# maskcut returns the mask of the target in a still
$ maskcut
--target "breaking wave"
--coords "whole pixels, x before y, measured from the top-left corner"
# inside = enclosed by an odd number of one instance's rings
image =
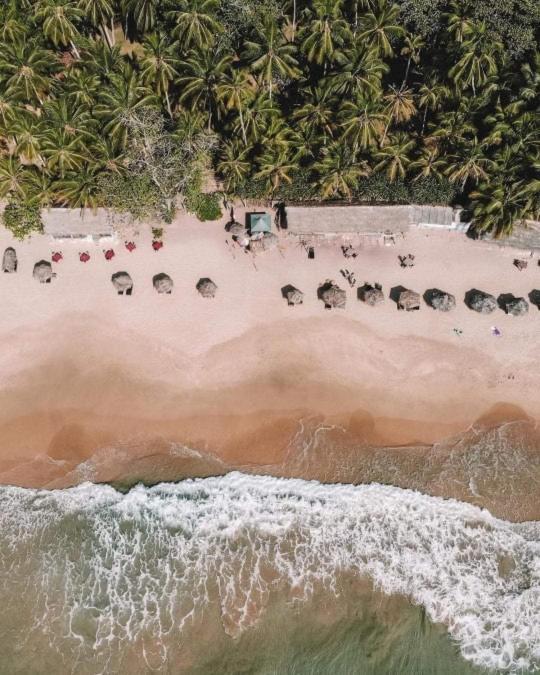
[[[424,609],[430,621],[444,624],[465,658],[474,665],[500,671],[530,671],[540,667],[540,527],[538,523],[513,524],[495,518],[486,511],[464,503],[427,496],[413,491],[379,485],[347,486],[231,473],[224,477],[193,480],[150,487],[137,486],[125,495],[108,486],[85,484],[63,491],[32,490],[10,487],[0,488],[0,590],[3,614],[16,606],[29,608],[11,626],[10,640],[24,644],[45,635],[50,649],[67,649],[79,659],[111,653],[139,640],[145,649],[158,649],[161,664],[168,660],[167,645],[183,641],[183,633],[211,603],[218,603],[223,628],[236,638],[260,620],[272,590],[280,585],[294,600],[307,600],[317,587],[339,594],[338,578],[345,573],[368,578],[384,593],[404,595]]]

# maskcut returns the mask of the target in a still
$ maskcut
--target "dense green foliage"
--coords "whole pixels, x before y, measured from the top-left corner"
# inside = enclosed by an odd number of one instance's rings
[[[0,196],[37,205],[95,206],[102,203],[170,218],[178,195],[204,218],[217,213],[215,198],[193,193],[193,178],[211,163],[228,195],[296,200],[345,199],[375,201],[444,203],[455,199],[473,211],[477,228],[503,234],[519,219],[538,217],[540,206],[539,56],[540,4],[534,0],[396,0],[245,0],[4,0],[0,13]]]
[[[38,234],[43,232],[43,225],[39,206],[30,204],[23,203],[14,198],[5,208],[2,214],[2,220],[5,227],[12,233],[15,238],[22,240],[30,236],[34,233]]]

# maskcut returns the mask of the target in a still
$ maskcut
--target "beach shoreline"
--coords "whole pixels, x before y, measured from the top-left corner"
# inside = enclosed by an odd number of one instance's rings
[[[4,288],[0,400],[0,483],[34,487],[63,487],[87,480],[123,485],[219,474],[234,470],[339,482],[360,482],[376,479],[495,507],[498,516],[524,520],[539,516],[532,503],[518,507],[501,497],[500,510],[492,496],[499,478],[490,486],[489,499],[472,487],[444,485],[441,478],[443,447],[453,447],[464,434],[471,443],[494,428],[519,427],[527,440],[510,484],[538,477],[540,398],[538,391],[538,311],[532,304],[528,316],[480,315],[466,308],[461,298],[474,286],[496,295],[505,291],[524,296],[538,285],[534,268],[519,272],[512,267],[512,251],[481,245],[455,233],[413,231],[398,246],[365,246],[354,261],[344,260],[338,246],[321,246],[312,262],[296,242],[282,235],[279,248],[252,258],[234,247],[223,223],[201,224],[184,215],[166,232],[164,249],[154,253],[148,233],[140,233],[134,253],[125,252],[121,239],[114,246],[117,258],[107,262],[98,246],[91,250],[91,260],[85,266],[76,257],[81,242],[53,242],[41,236],[19,244],[2,231],[0,245],[17,247],[20,263],[18,272],[0,279]],[[456,294],[457,308],[446,315],[423,305],[420,312],[397,312],[387,292],[400,283],[421,293],[435,286]],[[338,274],[341,267],[353,269],[359,282],[381,282],[386,296],[383,306],[366,307]],[[330,277],[348,291],[347,309],[326,311],[316,295],[317,286]],[[55,268],[58,276],[46,287],[31,278],[32,264],[61,248],[64,258]],[[119,270],[127,270],[135,281],[132,297],[116,296],[109,277]],[[176,284],[171,295],[159,296],[152,287],[153,274],[167,272]],[[304,305],[288,307],[279,289],[291,282],[305,293]],[[211,277],[219,286],[215,299],[201,298],[194,287],[200,277]],[[409,252],[416,255],[415,268],[401,270],[396,256]],[[493,324],[501,330],[501,337],[492,336]]]

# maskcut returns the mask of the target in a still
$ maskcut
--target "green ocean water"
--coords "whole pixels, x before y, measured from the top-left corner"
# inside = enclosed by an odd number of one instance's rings
[[[42,673],[225,674],[360,674],[463,675],[486,672],[540,673],[540,531],[537,522],[515,526],[470,505],[382,485],[351,486],[231,474],[221,477],[134,488],[125,495],[108,486],[88,485],[52,492],[0,487],[0,673],[33,675]]]

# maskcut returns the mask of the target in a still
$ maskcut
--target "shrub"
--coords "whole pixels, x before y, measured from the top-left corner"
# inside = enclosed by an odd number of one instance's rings
[[[43,233],[43,224],[39,206],[26,204],[19,201],[12,201],[7,204],[3,213],[2,220],[4,225],[13,235],[17,239],[22,240],[30,236],[34,233]]]
[[[132,174],[123,175],[110,173],[100,177],[101,202],[107,207],[120,214],[129,213],[133,219],[142,221],[153,219],[162,215],[162,198],[157,188],[147,176]]]
[[[200,221],[210,221],[219,219],[222,215],[221,204],[221,195],[217,192],[211,193],[201,193],[189,194],[186,198],[185,203],[187,210],[195,214]]]
[[[427,204],[448,205],[452,203],[457,193],[456,187],[447,180],[430,177],[426,177],[410,183],[409,188],[411,202],[419,204]]]

